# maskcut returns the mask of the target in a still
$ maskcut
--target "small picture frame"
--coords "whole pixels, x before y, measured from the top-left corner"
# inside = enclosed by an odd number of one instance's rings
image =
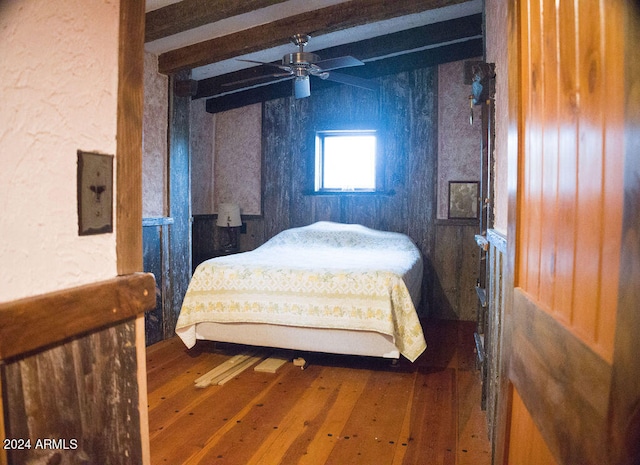
[[[478,219],[478,191],[479,183],[476,181],[449,181],[449,198],[448,219]]]

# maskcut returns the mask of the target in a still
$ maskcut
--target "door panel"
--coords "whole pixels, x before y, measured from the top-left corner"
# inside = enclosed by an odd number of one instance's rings
[[[618,382],[614,370],[614,346],[619,343],[616,333],[624,192],[625,64],[625,14],[629,4],[615,0],[520,0],[509,4],[510,30],[510,119],[518,142],[510,142],[510,162],[515,162],[518,169],[510,169],[510,205],[509,234],[516,242],[509,256],[513,287],[512,304],[505,317],[507,362],[506,371],[513,390],[506,444],[496,463],[523,464],[548,463],[547,452],[559,465],[612,463],[608,443],[611,432],[611,400],[618,395],[610,390]],[[532,446],[542,441],[544,447]]]
[[[605,8],[606,0],[576,2],[544,0],[523,0],[521,11],[521,121],[522,127],[519,213],[520,217],[518,250],[519,278],[515,283],[546,311],[605,359],[612,361],[621,226],[623,138],[609,137],[619,132],[623,121],[622,81],[614,78],[622,75],[623,60],[619,51],[620,42],[612,31],[619,29],[616,9]]]
[[[559,464],[606,464],[606,450],[602,446],[606,440],[606,426],[611,376],[611,366],[545,311],[541,310],[534,300],[520,289],[515,289],[512,313],[508,316],[510,349],[508,372],[509,379],[546,440],[550,449],[558,459]],[[527,422],[526,418],[520,419],[513,411],[511,425],[517,427],[520,420]],[[528,447],[526,442],[513,444],[509,448]],[[529,461],[522,464],[535,464],[539,462]]]
[[[517,391],[514,391],[512,408],[513,414],[512,419],[518,419],[511,426],[511,439],[514,443],[521,444],[526,444],[526,447],[512,448],[509,450],[508,463],[512,464],[531,463],[550,465],[557,465],[556,461],[531,417]]]

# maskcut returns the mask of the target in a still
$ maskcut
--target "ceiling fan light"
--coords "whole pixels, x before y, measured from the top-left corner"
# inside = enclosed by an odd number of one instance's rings
[[[303,77],[296,77],[293,82],[294,82],[294,95],[296,99],[305,98],[310,96],[310,81],[308,76]]]

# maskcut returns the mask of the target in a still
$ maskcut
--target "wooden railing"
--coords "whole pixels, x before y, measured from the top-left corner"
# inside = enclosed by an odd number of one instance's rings
[[[155,306],[155,280],[153,275],[148,273],[135,273],[104,281],[51,293],[0,304],[0,360],[5,360],[31,352],[133,318]]]

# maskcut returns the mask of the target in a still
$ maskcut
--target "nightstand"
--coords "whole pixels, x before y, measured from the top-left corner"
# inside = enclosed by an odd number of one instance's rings
[[[242,252],[239,250],[214,250],[212,251],[207,251],[203,253],[194,254],[193,258],[192,267],[192,274],[198,265],[203,262],[209,259],[214,258],[236,254]]]

